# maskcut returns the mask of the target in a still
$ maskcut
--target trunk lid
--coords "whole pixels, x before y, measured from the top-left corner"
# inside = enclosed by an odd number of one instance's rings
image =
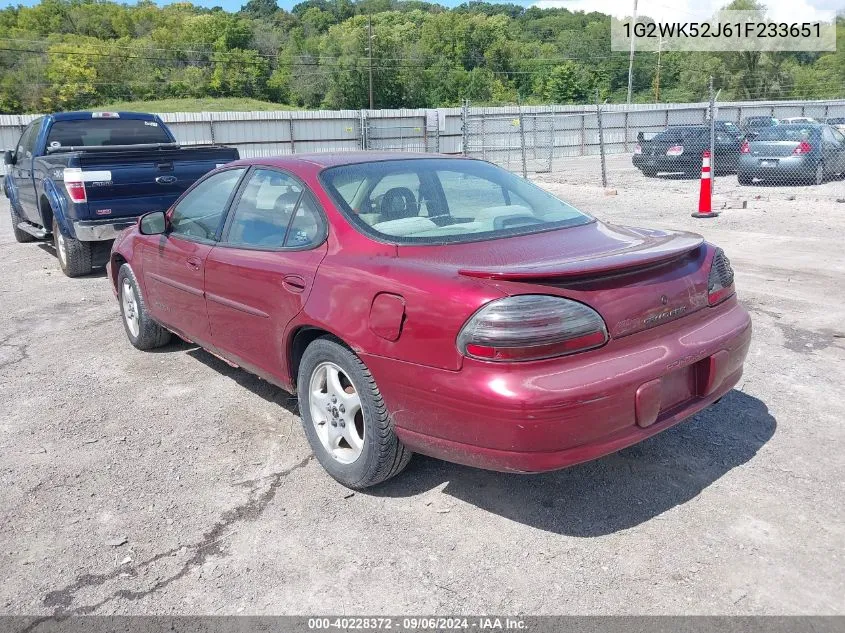
[[[771,157],[777,158],[786,157],[793,155],[794,151],[799,147],[800,143],[796,141],[752,141],[749,144],[751,154],[756,157],[766,158]]]
[[[219,165],[238,159],[236,149],[221,147],[185,147],[161,149],[122,149],[118,151],[84,151],[79,154],[77,162],[84,174],[89,215],[91,219],[100,219],[137,216],[150,211],[167,210],[178,197],[199,178]]]
[[[708,272],[705,268],[708,251],[702,237],[689,233],[628,228],[595,222],[585,225],[536,234],[475,243],[434,246],[398,246],[399,256],[403,258],[425,259],[429,265],[448,266],[461,275],[485,280],[507,294],[550,294],[578,300],[597,310],[604,319],[611,337],[621,337],[681,318],[707,305],[707,288]]]

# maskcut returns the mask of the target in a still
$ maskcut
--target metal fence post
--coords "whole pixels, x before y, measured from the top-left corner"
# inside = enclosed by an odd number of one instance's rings
[[[597,88],[596,93],[597,123],[598,125],[599,143],[601,163],[602,183],[603,187],[607,189],[607,182],[606,165],[603,128],[602,115],[602,110],[600,100],[599,91]]]
[[[291,151],[291,155],[296,153],[295,147],[294,130],[293,119],[289,114],[288,118],[289,132],[290,145]]]
[[[527,179],[527,165],[525,141],[524,122],[522,113],[521,104],[518,104],[518,117],[520,140],[520,145],[522,168],[522,176]]]
[[[551,173],[553,168],[554,151],[555,137],[555,115],[553,112],[550,118],[549,131],[549,149],[548,172]]]
[[[715,187],[716,173],[716,163],[715,140],[715,127],[716,117],[715,104],[716,100],[713,83],[713,78],[711,75],[709,85],[709,89],[710,105],[709,109],[710,113],[710,134],[711,178],[711,197]]]
[[[362,109],[360,112],[360,122],[359,120],[361,139],[361,150],[368,150],[367,128],[367,124],[366,111]]]
[[[468,118],[469,100],[465,99],[464,98],[462,106],[462,152],[463,156],[468,156]]]

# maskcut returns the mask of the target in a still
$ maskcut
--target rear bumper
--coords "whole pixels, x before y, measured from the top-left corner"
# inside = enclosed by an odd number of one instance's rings
[[[754,177],[764,180],[769,179],[806,179],[814,176],[817,159],[807,156],[794,156],[769,158],[743,155],[739,164],[739,173]]]
[[[378,357],[362,356],[376,379],[394,420],[398,437],[412,450],[450,461],[500,471],[537,472],[559,469],[605,455],[641,441],[693,415],[725,395],[739,381],[750,342],[751,324],[747,313],[733,297],[720,307],[705,309],[669,325],[619,339],[598,350],[561,359],[504,366],[467,359],[459,372],[427,368]]]
[[[137,223],[138,217],[127,217],[127,218],[100,220],[90,220],[74,221],[73,225],[76,238],[80,241],[105,241],[115,239],[119,233]]]
[[[673,157],[662,155],[653,156],[644,154],[635,154],[632,159],[633,165],[642,171],[665,172],[673,172],[686,171],[696,167],[700,167],[701,162],[700,157],[697,162],[691,155],[684,155]]]

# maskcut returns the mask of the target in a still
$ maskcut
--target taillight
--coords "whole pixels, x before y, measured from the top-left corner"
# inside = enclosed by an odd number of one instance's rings
[[[681,156],[684,152],[684,147],[680,145],[676,145],[669,148],[666,153],[667,156]]]
[[[634,148],[634,153],[635,155],[639,155],[642,154],[642,148],[640,144],[637,144]]]
[[[740,152],[743,154],[750,154],[751,152],[749,141],[745,140],[741,143]]]
[[[708,282],[708,301],[709,305],[716,305],[734,294],[734,274],[728,258],[724,253],[721,248],[717,248],[714,255],[711,265]]]
[[[812,150],[812,145],[806,141],[801,141],[798,147],[797,146],[792,154],[798,155],[809,154]]]
[[[603,345],[608,339],[605,323],[599,314],[590,307],[572,300],[548,295],[519,295],[492,301],[474,314],[463,327],[457,338],[457,345],[462,354],[475,358],[492,361],[520,361],[537,360],[565,355],[592,349]]]
[[[87,201],[87,196],[83,177],[82,170],[78,168],[65,168],[63,174],[65,187],[72,202],[77,203],[83,203]]]

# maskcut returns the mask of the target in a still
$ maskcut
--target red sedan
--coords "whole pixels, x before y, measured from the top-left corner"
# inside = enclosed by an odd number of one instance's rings
[[[523,179],[484,161],[430,155],[347,153],[242,160],[220,168],[195,184],[167,213],[148,213],[116,240],[108,268],[130,342],[141,350],[165,345],[173,333],[299,396],[304,431],[319,461],[334,478],[353,489],[375,485],[401,472],[413,451],[488,469],[526,473],[559,469],[616,451],[664,430],[717,401],[739,381],[752,334],[749,316],[735,298],[733,272],[724,253],[695,234],[611,226],[579,211]]]

